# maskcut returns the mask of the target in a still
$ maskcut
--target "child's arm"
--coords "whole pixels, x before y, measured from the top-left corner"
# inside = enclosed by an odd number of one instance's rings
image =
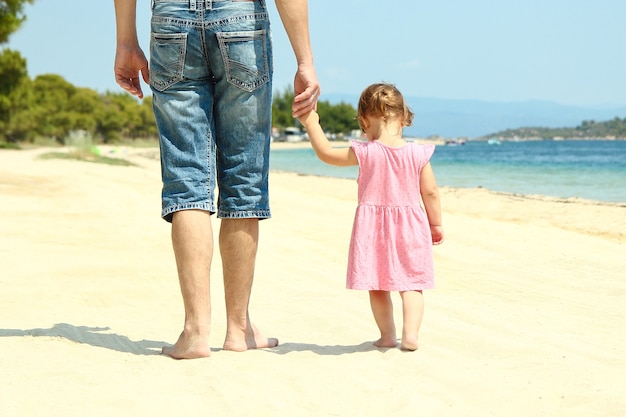
[[[430,226],[432,237],[432,244],[437,245],[443,243],[444,237],[442,222],[441,210],[439,194],[433,170],[429,162],[422,169],[420,177],[420,189],[421,195]]]
[[[344,166],[358,165],[358,160],[352,148],[351,147],[343,148],[333,148],[324,133],[319,123],[319,115],[314,111],[312,111],[298,118],[300,122],[305,128],[312,146],[318,158],[329,165]]]

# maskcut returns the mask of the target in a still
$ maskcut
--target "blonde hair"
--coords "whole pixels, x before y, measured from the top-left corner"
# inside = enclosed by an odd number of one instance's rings
[[[369,86],[363,91],[360,97],[358,105],[357,118],[361,128],[365,133],[368,126],[366,126],[366,116],[379,117],[385,121],[393,119],[399,119],[403,126],[411,126],[414,118],[414,114],[407,105],[401,93],[393,84],[385,83],[377,83]]]

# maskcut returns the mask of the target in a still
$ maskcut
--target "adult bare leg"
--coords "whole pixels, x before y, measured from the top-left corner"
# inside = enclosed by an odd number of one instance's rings
[[[390,292],[386,291],[378,291],[373,290],[369,292],[371,308],[377,325],[379,328],[381,337],[373,344],[378,347],[394,347],[397,345],[395,324],[393,314],[393,304],[391,298]]]
[[[401,348],[405,350],[413,351],[418,349],[418,335],[422,320],[424,311],[424,303],[422,291],[406,291],[404,292],[400,292],[403,304],[403,326]]]
[[[258,218],[244,218],[242,219],[222,219],[219,237],[219,243],[223,267],[225,297],[227,321],[227,331],[223,346],[225,350],[240,351],[259,348],[274,347],[278,345],[278,340],[273,338],[265,338],[251,323],[248,310],[253,280],[259,233]]]
[[[171,347],[164,347],[162,353],[177,359],[188,359],[206,357],[211,355],[209,342],[211,315],[210,286],[210,272],[213,250],[213,238],[210,212],[195,210],[186,210],[175,213],[172,220],[172,241],[177,267],[185,314],[184,328],[177,342]]]

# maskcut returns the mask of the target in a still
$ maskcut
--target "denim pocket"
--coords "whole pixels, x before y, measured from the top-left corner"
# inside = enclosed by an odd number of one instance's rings
[[[229,83],[246,91],[251,92],[257,89],[261,86],[269,82],[270,77],[269,70],[269,60],[267,44],[267,30],[256,30],[254,31],[220,32],[216,34],[225,68],[227,79]]]
[[[163,34],[152,33],[150,43],[150,85],[158,91],[163,91],[177,82],[181,81],[183,77],[187,43],[187,33]]]

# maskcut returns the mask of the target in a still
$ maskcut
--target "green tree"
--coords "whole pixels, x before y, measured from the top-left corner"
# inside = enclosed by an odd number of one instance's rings
[[[19,113],[22,107],[28,107],[28,100],[30,96],[27,91],[28,77],[26,67],[26,61],[18,52],[3,48],[0,52],[0,142],[10,141],[15,142],[24,139],[27,134],[25,123],[28,124],[26,120],[21,120]],[[7,42],[10,35],[18,29],[25,19],[23,12],[24,5],[32,3],[34,0],[0,0],[0,45]]]
[[[77,88],[73,94],[69,98],[66,110],[69,116],[70,121],[69,125],[72,130],[82,130],[88,132],[93,136],[96,132],[97,124],[97,120],[103,111],[103,104],[100,96],[96,91],[86,88]]]
[[[138,110],[141,123],[137,127],[135,133],[135,137],[142,138],[153,138],[157,136],[157,131],[156,122],[153,110],[152,96],[146,96],[142,101]]]
[[[26,65],[26,61],[19,52],[8,49],[3,49],[0,53],[0,141],[17,142],[23,135],[14,129],[19,126],[16,120],[13,120],[22,109],[28,108],[30,96],[27,91],[29,81]]]
[[[71,98],[76,92],[77,88],[60,76],[55,74],[45,74],[34,78],[33,85],[34,102],[31,112],[32,116],[36,123],[37,128],[36,133],[42,136],[54,139],[59,143],[63,143],[64,139],[70,131],[74,129],[75,120],[68,112],[69,103]]]
[[[2,141],[2,136],[7,142],[16,143],[26,141],[30,141],[34,138],[35,124],[34,120],[29,116],[28,111],[33,100],[33,96],[31,86],[31,81],[28,77],[24,77],[18,84],[9,97],[10,101],[9,118],[5,124],[0,123],[0,141]]]
[[[115,93],[111,92],[107,92],[102,98],[104,105],[104,111],[98,122],[98,132],[105,142],[114,142],[124,138],[135,138],[142,137],[146,130],[150,130],[145,126],[150,124],[150,116],[146,115],[140,103],[132,96],[124,92]],[[154,115],[151,119],[154,120]]]
[[[286,87],[282,92],[275,92],[272,103],[272,126],[283,128],[295,125],[295,122],[292,113],[291,105],[292,105],[294,94],[290,87]]]
[[[0,44],[7,42],[10,35],[18,29],[25,19],[25,15],[23,13],[23,9],[24,5],[33,3],[33,0],[0,0]]]
[[[343,134],[348,133],[352,130],[360,128],[356,119],[356,110],[352,105],[342,102],[336,105],[332,105],[327,101],[319,101],[317,110],[320,116],[321,123],[325,131],[332,133]],[[272,104],[272,125],[280,129],[297,124],[292,115],[291,107],[294,96],[293,91],[288,87],[281,92],[275,92]]]
[[[356,111],[352,105],[342,102],[336,105],[332,105],[327,101],[320,101],[318,104],[318,111],[320,118],[320,123],[325,131],[332,133],[344,134],[354,130],[359,129],[359,125],[356,119]]]

